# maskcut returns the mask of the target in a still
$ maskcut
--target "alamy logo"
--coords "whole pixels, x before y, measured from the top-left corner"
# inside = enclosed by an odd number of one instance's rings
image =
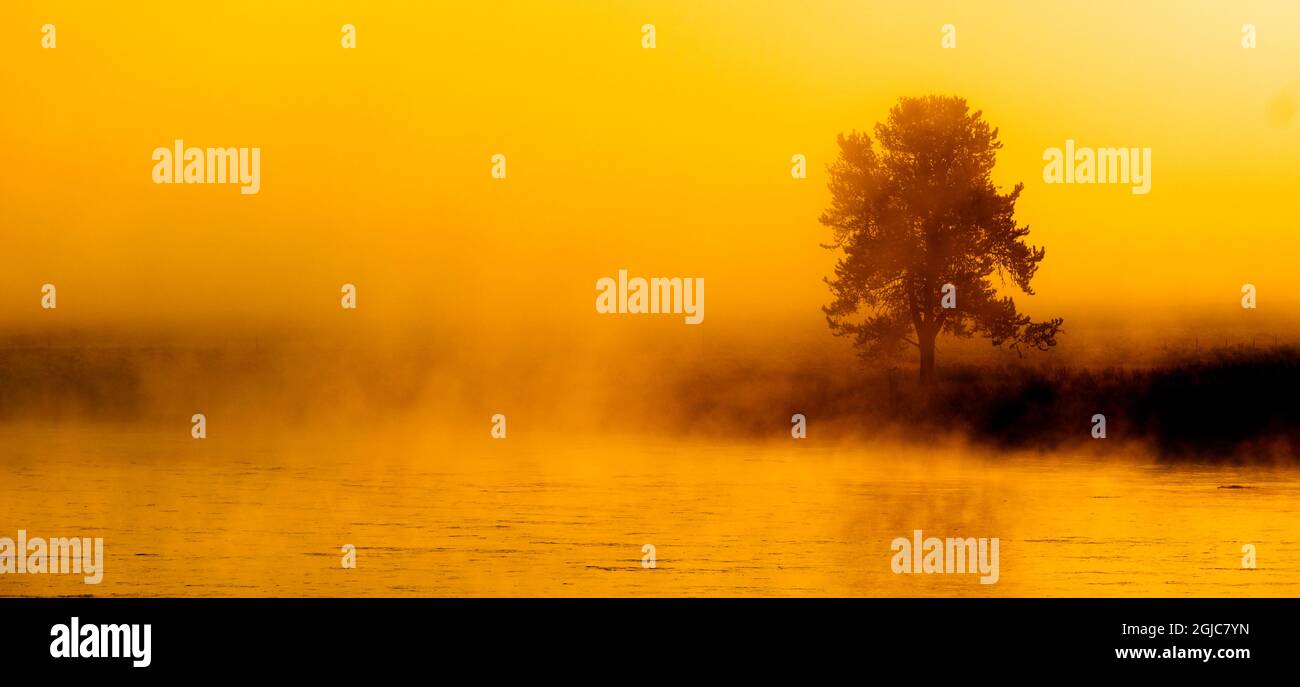
[[[175,139],[173,148],[161,147],[155,148],[152,154],[154,162],[152,177],[154,184],[213,184],[220,183],[241,184],[240,193],[247,195],[257,194],[260,189],[260,161],[261,153],[259,147],[225,148],[213,148],[185,147],[182,139]]]
[[[0,574],[84,574],[84,584],[99,584],[103,576],[103,538],[51,538],[47,540],[39,537],[28,539],[26,530],[20,529],[16,540],[6,537],[0,537]]]
[[[68,624],[57,624],[51,627],[50,636],[54,638],[50,645],[50,656],[56,658],[131,658],[133,667],[148,667],[151,663],[151,624],[125,624],[92,624],[80,625],[79,617],[73,616]]]
[[[995,584],[1000,577],[999,564],[999,538],[951,538],[941,539],[936,537],[922,538],[922,530],[914,530],[912,540],[904,537],[895,538],[891,543],[891,548],[895,553],[891,561],[892,571],[896,574],[915,573],[981,573],[980,584]]]
[[[1076,148],[1074,140],[1070,139],[1065,142],[1064,150],[1054,147],[1045,149],[1042,159],[1046,161],[1043,172],[1043,180],[1049,184],[1132,184],[1131,193],[1141,195],[1149,194],[1151,187],[1151,148]]]
[[[634,277],[629,279],[627,270],[619,269],[617,279],[604,277],[597,280],[596,311],[601,314],[685,314],[684,323],[692,325],[701,323],[704,318],[704,278],[650,278]]]

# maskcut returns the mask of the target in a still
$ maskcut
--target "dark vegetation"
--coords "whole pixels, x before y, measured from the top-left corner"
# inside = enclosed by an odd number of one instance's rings
[[[1170,357],[1142,367],[1081,367],[1055,364],[943,365],[929,385],[920,384],[911,370],[844,366],[809,354],[778,367],[760,363],[651,365],[645,377],[618,368],[588,390],[574,393],[547,376],[514,379],[511,409],[535,433],[547,428],[565,433],[619,432],[663,439],[688,434],[714,441],[769,439],[789,442],[790,415],[802,412],[809,420],[809,447],[837,442],[869,444],[895,439],[928,446],[956,440],[992,450],[1116,454],[1133,447],[1169,460],[1240,462],[1290,462],[1300,456],[1300,347],[1235,347]],[[118,424],[160,422],[187,426],[190,412],[251,414],[270,426],[295,431],[295,422],[339,420],[366,432],[378,422],[455,423],[471,436],[486,426],[485,416],[501,399],[478,397],[504,383],[474,374],[433,351],[246,350],[146,348],[0,347],[0,422],[92,420]],[[1107,439],[1092,439],[1093,414],[1106,415]],[[573,406],[571,415],[554,412],[560,406]]]
[[[1162,459],[1220,462],[1288,462],[1300,457],[1300,410],[1295,391],[1300,382],[1300,349],[1289,347],[1262,349],[1243,347],[1212,350],[1139,368],[1084,368],[1046,365],[940,366],[931,385],[918,384],[907,369],[831,373],[819,369],[802,368],[757,389],[763,400],[731,391],[745,387],[735,380],[758,372],[741,368],[719,370],[681,391],[677,397],[690,400],[680,415],[698,429],[701,422],[719,430],[723,417],[735,418],[748,433],[782,437],[774,428],[774,412],[803,413],[811,424],[810,437],[855,435],[858,439],[897,438],[925,444],[955,438],[995,450],[1099,452],[1122,446],[1148,450]],[[1105,415],[1107,438],[1092,438],[1093,415]]]

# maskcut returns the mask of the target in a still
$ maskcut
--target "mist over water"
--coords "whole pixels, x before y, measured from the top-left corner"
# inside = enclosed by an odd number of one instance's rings
[[[1300,548],[1291,535],[1300,523],[1293,505],[1300,490],[1293,470],[1205,466],[1168,468],[1139,459],[1077,459],[1063,455],[992,460],[952,448],[920,450],[883,442],[852,446],[813,439],[797,446],[760,442],[657,442],[617,435],[594,437],[527,436],[518,429],[505,441],[462,439],[408,421],[376,429],[260,432],[214,424],[208,440],[194,442],[184,431],[89,423],[0,428],[6,458],[0,522],[38,534],[83,533],[105,537],[105,580],[93,588],[68,575],[0,575],[0,594],[273,596],[396,595],[1144,595],[1293,595]],[[985,586],[969,575],[894,575],[890,568],[890,541],[917,528],[929,536],[1000,537],[1001,555],[999,584]],[[1238,566],[1242,543],[1255,543],[1268,552],[1255,571]],[[340,569],[343,544],[357,547],[357,569]],[[641,567],[642,545],[657,548],[657,569]]]
[[[1270,460],[1294,459],[1300,425],[1286,394],[1300,379],[1300,342],[1219,321],[1094,324],[1082,316],[1053,351],[1020,356],[978,340],[940,340],[938,385],[928,391],[917,384],[915,360],[862,361],[846,340],[830,336],[823,322],[798,320],[719,322],[696,328],[658,321],[611,321],[605,328],[534,325],[507,327],[416,327],[400,330],[370,322],[312,327],[290,321],[278,327],[54,327],[11,331],[0,343],[0,421],[80,420],[171,425],[201,411],[224,427],[239,423],[269,431],[294,431],[320,425],[362,431],[402,422],[445,429],[451,436],[478,437],[490,416],[503,412],[521,432],[582,436],[621,433],[660,439],[688,436],[711,441],[788,439],[791,414],[806,415],[818,440],[868,442],[890,437],[932,445],[936,441],[968,442],[1002,450],[1112,453],[1123,442],[1125,452],[1197,453],[1199,459],[1254,459],[1246,452],[1267,453]],[[1106,413],[1112,430],[1106,443],[1093,442],[1086,432],[1093,413]],[[1288,331],[1289,321],[1270,321],[1263,331]],[[756,338],[754,328],[776,334]]]
[[[566,344],[548,337],[468,347],[454,336],[320,337],[303,333],[201,340],[159,335],[151,342],[107,335],[10,340],[0,366],[1,521],[8,530],[105,537],[105,581],[90,587],[73,575],[0,575],[0,594],[281,596],[384,595],[1146,595],[1294,595],[1300,546],[1290,535],[1299,525],[1300,472],[1285,465],[1217,465],[1213,457],[1163,463],[1137,443],[1091,441],[1083,418],[1076,438],[1045,449],[989,446],[961,429],[909,435],[887,411],[888,374],[864,372],[838,342],[788,337],[782,345],[751,345],[716,334],[683,341],[674,331]],[[968,575],[895,575],[890,568],[890,541],[920,528],[929,536],[999,537],[1001,580],[987,587]],[[1238,565],[1244,543],[1267,551],[1254,571]],[[189,418],[198,411],[208,416],[208,438],[191,439]],[[790,415],[808,415],[808,439],[790,439]],[[492,440],[490,416],[507,415],[508,439]],[[357,569],[341,569],[342,545],[357,547]],[[642,569],[642,545],[657,547],[657,569]],[[895,384],[906,395],[912,369],[900,363]],[[952,370],[980,357],[962,358],[958,350]]]
[[[9,259],[0,271],[0,536],[104,536],[108,559],[101,586],[63,575],[0,575],[0,595],[82,594],[143,595],[1294,595],[1297,564],[1299,324],[1296,273],[1300,139],[1275,104],[1300,65],[1300,3],[1274,3],[1246,19],[1235,6],[1101,0],[1072,7],[1011,1],[920,11],[911,3],[655,3],[373,3],[348,9],[237,0],[221,3],[73,4],[51,18],[42,3],[0,3],[1,113],[0,245]],[[866,366],[826,326],[832,233],[820,224],[839,133],[870,130],[902,96],[956,94],[987,115],[1003,143],[991,180],[1004,191],[1025,184],[1014,217],[1046,251],[1031,295],[1015,292],[1016,307],[1034,318],[1065,318],[1057,349],[1023,358],[980,341],[940,341],[935,391],[917,388],[915,359]],[[995,586],[961,575],[893,575],[890,542],[919,528],[934,536],[1000,537],[1002,575]],[[1066,142],[1151,149],[1150,192],[1045,184],[1043,152]],[[707,280],[705,319],[598,314],[596,283],[620,272]],[[154,184],[151,151],[176,141],[262,150],[256,195],[225,185]],[[1244,20],[1260,24],[1260,50],[1241,50],[1236,31]],[[961,26],[961,49],[941,49],[937,27]],[[36,47],[45,23],[60,23],[58,49]],[[661,46],[644,51],[637,28],[659,25]],[[342,20],[359,30],[358,50],[339,47]],[[1240,307],[1243,284],[1258,285],[1258,309]],[[342,284],[357,286],[357,309],[339,307]],[[1259,568],[1239,565],[1244,545],[1259,546]],[[791,438],[791,415],[807,416],[807,439]],[[1108,438],[1092,439],[1090,418],[1107,416]],[[339,566],[344,544],[357,546],[356,570]],[[191,439],[191,416],[205,415],[207,438]],[[657,547],[658,567],[641,568],[643,545]],[[57,286],[58,308],[42,308],[44,285]],[[508,438],[491,437],[495,414],[506,416]],[[510,159],[507,178],[490,173],[495,156]]]

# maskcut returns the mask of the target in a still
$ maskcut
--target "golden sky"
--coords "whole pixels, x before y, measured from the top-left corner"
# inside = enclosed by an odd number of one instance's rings
[[[1089,328],[1088,311],[1137,320],[1197,312],[1240,318],[1240,284],[1258,285],[1261,314],[1300,308],[1300,163],[1300,4],[1292,2],[499,2],[465,3],[257,2],[185,3],[5,2],[0,9],[0,251],[0,322],[22,328],[49,314],[68,324],[264,326],[333,325],[346,315],[378,328],[455,330],[571,326],[595,336],[645,325],[601,319],[593,312],[594,282],[623,268],[644,276],[703,276],[708,281],[706,329],[752,333],[757,320],[787,323],[790,331],[826,336],[821,310],[833,255],[817,245],[830,237],[816,219],[828,201],[824,175],[839,132],[872,128],[901,95],[962,95],[1002,132],[999,183],[1026,182],[1018,214],[1048,253],[1024,310],[1039,316],[1065,313],[1076,332]],[[150,152],[179,138],[198,146],[262,148],[261,193],[246,197],[230,186],[154,185]],[[1082,146],[1153,148],[1152,191],[1140,197],[1125,187],[1043,184],[1042,152],[1070,138]],[[59,311],[41,313],[39,288],[46,281],[59,286]],[[357,283],[359,310],[340,311],[339,285]],[[791,179],[790,157],[807,155],[808,179]],[[340,48],[341,25],[357,26],[357,50]],[[508,179],[492,180],[490,157],[508,157]],[[941,26],[957,27],[957,49],[940,49]],[[1243,23],[1258,27],[1258,48],[1241,48]],[[44,23],[57,26],[57,49],[39,46]],[[641,25],[656,25],[657,49],[641,48]],[[661,327],[682,328],[680,317],[667,317]]]

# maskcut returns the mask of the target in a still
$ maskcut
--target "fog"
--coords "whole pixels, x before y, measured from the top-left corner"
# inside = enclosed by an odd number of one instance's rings
[[[999,450],[1047,450],[1088,447],[1088,419],[1096,412],[1108,413],[1112,442],[1161,440],[1162,450],[1177,455],[1201,451],[1176,438],[1151,435],[1204,427],[1206,419],[1235,408],[1271,418],[1252,425],[1237,413],[1222,437],[1189,434],[1209,451],[1234,451],[1241,445],[1296,431],[1283,400],[1295,364],[1294,341],[1207,320],[1110,326],[1100,333],[1068,322],[1058,350],[1017,355],[979,340],[940,340],[939,383],[927,392],[916,384],[914,359],[858,360],[848,341],[833,337],[814,322],[701,326],[612,318],[576,337],[557,327],[460,331],[282,327],[253,330],[58,328],[11,332],[0,343],[0,421],[81,421],[187,425],[192,414],[203,412],[213,426],[292,431],[295,426],[339,425],[365,433],[400,424],[439,428],[453,436],[487,435],[491,415],[503,413],[514,436],[632,435],[775,441],[789,438],[792,414],[804,414],[820,441],[864,442],[887,437],[934,443],[942,437],[991,445]],[[1225,365],[1245,376],[1207,387],[1206,374]],[[1191,379],[1185,394],[1153,395],[1177,378]],[[1182,425],[1165,416],[1154,403],[1188,415]]]

